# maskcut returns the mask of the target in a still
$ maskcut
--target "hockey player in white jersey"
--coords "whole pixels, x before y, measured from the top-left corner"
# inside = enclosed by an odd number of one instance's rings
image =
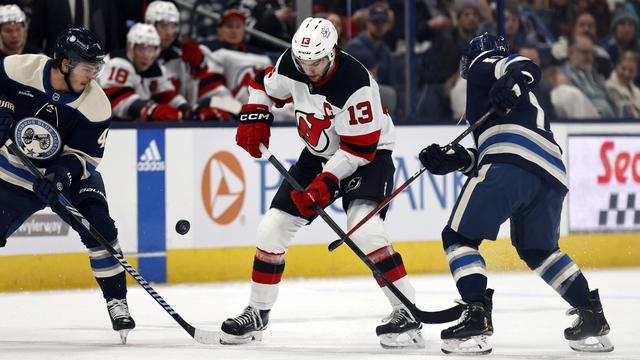
[[[6,56],[11,55],[30,53],[35,53],[36,51],[30,45],[26,43],[27,32],[26,25],[26,15],[17,5],[12,4],[0,6],[0,60]]]
[[[102,177],[96,169],[102,158],[110,123],[111,111],[107,97],[94,80],[104,65],[104,52],[95,35],[85,28],[71,28],[58,35],[54,59],[41,55],[32,54],[6,56],[0,64],[0,247],[5,246],[7,240],[33,213],[48,206],[76,231],[87,248],[92,271],[107,303],[107,308],[113,329],[119,332],[124,343],[128,333],[136,325],[129,312],[126,298],[127,288],[124,270],[113,256],[104,249],[85,227],[75,222],[58,200],[57,193],[62,192],[114,249],[120,252],[116,226],[110,216]],[[44,178],[36,178],[14,153],[4,146],[8,138],[44,173]]]
[[[282,183],[257,230],[257,247],[253,265],[251,294],[249,304],[239,316],[227,319],[222,325],[224,344],[243,343],[260,339],[269,319],[269,313],[277,298],[278,288],[285,266],[285,254],[296,232],[314,220],[317,214],[312,208],[314,204],[324,208],[340,197],[347,214],[347,227],[351,228],[393,191],[393,177],[395,170],[391,155],[394,145],[394,124],[381,103],[378,85],[363,65],[337,47],[337,32],[330,21],[318,18],[306,18],[293,38],[291,47],[282,54],[275,66],[258,75],[255,81],[251,82],[249,103],[243,106],[236,137],[237,144],[256,158],[260,158],[259,144],[269,145],[270,125],[273,119],[270,109],[273,103],[293,102],[299,135],[306,146],[289,172],[305,188],[305,192],[297,192],[286,182]],[[415,302],[414,290],[408,279],[401,256],[394,249],[384,226],[385,208],[352,235],[352,240],[410,301]],[[384,323],[375,329],[384,348],[408,347],[424,347],[424,341],[420,333],[421,325],[378,278],[377,280],[393,309]]]
[[[110,101],[114,117],[126,120],[142,119],[142,121],[176,121],[189,118],[191,114],[191,108],[186,99],[175,90],[164,69],[157,60],[160,49],[160,38],[153,25],[137,23],[129,31],[127,35],[127,49],[111,52],[106,60],[105,70],[98,79]]]
[[[164,66],[167,75],[178,92],[185,97],[194,110],[193,115],[193,120],[231,120],[233,116],[228,110],[235,110],[236,115],[241,105],[236,101],[232,102],[233,107],[226,109],[220,108],[232,100],[231,93],[224,85],[224,79],[221,75],[210,71],[210,66],[205,58],[206,48],[191,39],[178,40],[180,16],[176,5],[168,1],[155,1],[150,3],[145,12],[145,23],[155,26],[160,38],[160,54],[158,58],[159,63]]]

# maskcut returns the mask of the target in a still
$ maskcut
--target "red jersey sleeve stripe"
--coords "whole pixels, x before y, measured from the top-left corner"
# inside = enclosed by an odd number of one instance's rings
[[[167,91],[153,95],[153,99],[159,103],[167,103],[169,102],[178,95],[178,93],[174,91]]]
[[[373,160],[375,156],[378,143],[381,132],[382,131],[378,130],[368,134],[352,136],[340,136],[340,149],[349,153],[355,156],[361,157],[369,161]]]
[[[113,87],[104,89],[105,93],[110,101],[112,109],[116,107],[119,103],[130,96],[135,94],[134,89],[127,87]]]

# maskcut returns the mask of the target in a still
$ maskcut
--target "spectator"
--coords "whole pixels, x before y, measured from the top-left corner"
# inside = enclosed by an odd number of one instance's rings
[[[347,52],[363,64],[371,73],[380,85],[393,85],[392,74],[392,70],[391,51],[384,42],[384,38],[391,28],[392,24],[392,20],[390,12],[386,4],[378,2],[371,5],[368,9],[368,16],[366,24],[366,31],[361,32],[353,39],[348,42],[346,49]]]
[[[606,48],[613,63],[618,63],[619,54],[625,51],[640,51],[640,46],[638,41],[638,37],[636,33],[638,26],[638,20],[635,15],[622,8],[617,11],[614,14],[611,25],[611,37],[606,44]]]
[[[23,11],[16,5],[5,5],[0,7],[0,60],[9,55],[32,53],[37,53],[37,51],[26,44],[27,31],[26,28],[26,17]]]
[[[330,12],[322,16],[328,20],[333,24],[336,29],[338,33],[338,46],[343,50],[346,46],[346,38],[343,30],[344,30],[343,24],[342,17],[336,13]]]
[[[538,104],[544,111],[550,119],[555,119],[556,116],[550,95],[550,88],[548,83],[542,78],[532,90],[531,94],[535,96]],[[537,49],[533,47],[521,47],[517,52],[521,55],[529,59],[539,67],[541,67],[541,58]]]
[[[157,59],[160,51],[160,39],[154,26],[149,24],[137,23],[130,30],[127,35],[127,50],[114,51],[107,57],[104,71],[98,80],[110,100],[114,119],[127,120],[134,120],[141,119],[146,122],[157,121],[175,121],[190,118],[190,107],[186,99],[177,92]]]
[[[629,118],[640,118],[640,90],[633,82],[637,74],[638,60],[638,53],[627,51],[621,54],[620,60],[606,83],[606,87],[616,107],[619,116]]]
[[[611,20],[611,14],[609,9],[609,5],[607,0],[591,0],[588,5],[588,12],[593,14],[596,21],[596,32],[597,36],[596,39],[600,39],[604,38],[609,35]]]
[[[296,28],[295,18],[295,14],[290,6],[283,4],[279,1],[266,1],[257,1],[251,12],[255,20],[254,29],[261,31],[279,38],[289,43]],[[255,37],[251,37],[249,43],[265,51],[278,52],[282,51],[281,47]]]
[[[528,41],[524,33],[521,28],[520,18],[520,14],[516,7],[510,6],[505,8],[504,15],[504,23],[505,37],[510,48],[513,49],[518,49],[523,46],[529,46]]]
[[[576,87],[570,84],[563,72],[557,67],[549,67],[543,71],[543,77],[549,85],[552,104],[557,117],[562,118],[589,119],[594,119],[599,117],[598,111],[584,94]]]
[[[609,118],[615,117],[616,113],[610,98],[604,85],[604,80],[602,76],[596,72],[593,66],[594,56],[594,45],[592,39],[586,35],[574,35],[569,44],[569,60],[563,68],[565,74],[571,83],[583,92],[595,107],[600,117]]]
[[[71,27],[83,27],[93,31],[104,46],[106,52],[119,48],[123,45],[117,31],[120,17],[116,7],[117,2],[112,0],[33,0],[32,14],[27,40],[31,47],[52,57],[56,40],[56,36],[63,31]]]
[[[551,0],[548,7],[548,11],[544,8],[540,9],[538,14],[545,24],[547,29],[550,29],[556,39],[562,36],[567,37],[571,36],[571,24],[573,24],[575,18],[575,14],[569,0]]]
[[[578,15],[573,28],[573,35],[588,35],[594,42],[597,38],[596,25],[596,19],[589,13],[585,12]],[[608,52],[603,48],[594,44],[594,58],[596,69],[599,74],[606,78],[611,73],[612,65]],[[561,36],[552,46],[551,51],[553,56],[558,62],[562,62],[566,61],[568,54],[568,37]]]

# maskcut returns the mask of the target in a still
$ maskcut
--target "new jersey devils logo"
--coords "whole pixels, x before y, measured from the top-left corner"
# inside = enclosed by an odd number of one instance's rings
[[[318,118],[313,114],[307,113],[297,110],[296,113],[296,118],[299,136],[314,150],[317,152],[324,152],[327,148],[329,144],[329,138],[325,130],[331,127],[331,118],[325,114],[322,118]]]

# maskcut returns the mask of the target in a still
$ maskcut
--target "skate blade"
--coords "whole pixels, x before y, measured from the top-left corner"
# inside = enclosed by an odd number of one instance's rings
[[[400,349],[415,348],[420,349],[425,348],[426,344],[419,330],[410,330],[403,333],[394,333],[384,334],[379,336],[380,340],[380,344],[382,348],[391,350]]]
[[[586,338],[581,340],[569,341],[569,345],[574,351],[583,352],[610,352],[614,350],[614,346],[606,335],[598,336]]]
[[[229,334],[222,332],[220,339],[220,343],[224,345],[237,345],[244,344],[248,343],[252,341],[262,341],[262,331],[253,331],[241,336]]]
[[[123,330],[118,330],[120,337],[122,345],[127,343],[127,339],[128,333],[129,333],[131,329],[121,329]]]
[[[446,354],[471,355],[485,355],[491,353],[492,347],[489,341],[489,335],[479,335],[468,338],[460,339],[449,339],[443,340],[441,347],[442,352]]]

